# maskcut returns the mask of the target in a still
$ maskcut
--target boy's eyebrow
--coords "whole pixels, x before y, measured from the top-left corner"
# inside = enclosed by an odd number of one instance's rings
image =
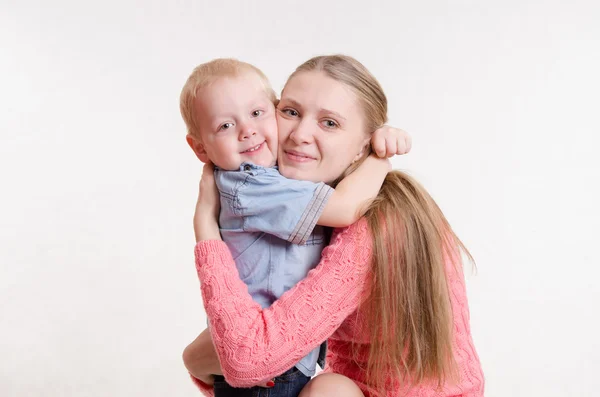
[[[320,108],[319,111],[323,113],[326,113],[331,114],[345,121],[347,120],[347,119],[337,112],[323,108]],[[299,108],[302,108],[302,105],[297,101],[291,98],[282,98],[279,103],[284,102],[284,103],[288,102],[292,105]]]
[[[263,105],[268,103],[271,101],[267,98],[261,98],[259,99],[258,99],[251,101],[249,106],[254,106]]]

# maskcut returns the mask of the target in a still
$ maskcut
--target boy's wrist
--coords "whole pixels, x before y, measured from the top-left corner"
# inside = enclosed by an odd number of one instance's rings
[[[381,169],[385,169],[386,171],[390,171],[392,170],[392,166],[391,161],[387,158],[382,158],[378,157],[375,153],[371,153],[369,156],[369,160],[378,165],[381,166]]]

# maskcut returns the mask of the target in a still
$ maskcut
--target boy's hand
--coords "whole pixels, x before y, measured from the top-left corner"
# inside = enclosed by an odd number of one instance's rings
[[[218,219],[220,208],[219,194],[216,185],[214,177],[214,168],[211,162],[204,164],[202,176],[199,186],[199,194],[194,217],[194,228],[196,241],[217,239],[221,239],[218,227]]]
[[[408,133],[402,130],[385,125],[373,133],[371,141],[372,150],[377,154],[377,156],[382,158],[387,157],[391,157],[395,155],[402,155],[408,153],[411,149],[412,143],[412,139]]]

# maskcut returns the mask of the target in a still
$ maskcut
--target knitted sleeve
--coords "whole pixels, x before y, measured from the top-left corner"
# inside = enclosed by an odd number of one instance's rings
[[[234,261],[226,245],[221,241],[203,241],[198,243],[195,249],[197,271],[200,281],[205,308],[211,329],[211,333],[226,381],[234,387],[248,387],[283,373],[294,365],[303,357],[333,334],[348,315],[355,311],[362,300],[369,273],[372,248],[372,238],[366,220],[361,219],[352,226],[335,231],[331,243],[323,252],[320,264],[308,274],[306,278],[284,294],[270,307],[263,310],[248,294],[246,285],[239,278]]]

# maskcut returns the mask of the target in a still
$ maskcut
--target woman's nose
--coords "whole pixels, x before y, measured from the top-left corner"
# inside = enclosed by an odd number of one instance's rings
[[[297,124],[290,134],[290,138],[297,144],[303,144],[312,143],[313,139],[313,135],[310,124],[304,120]]]

